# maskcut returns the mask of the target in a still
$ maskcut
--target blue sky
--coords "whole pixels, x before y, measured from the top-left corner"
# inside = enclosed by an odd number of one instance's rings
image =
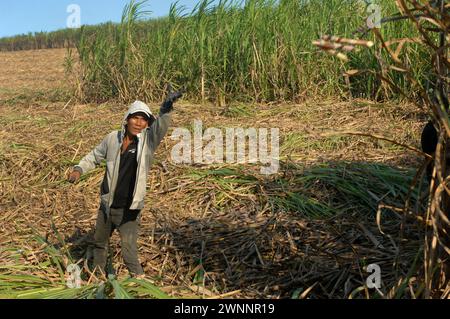
[[[66,28],[68,19],[72,12],[67,12],[68,6],[72,4],[78,5],[80,9],[80,16],[81,24],[96,24],[109,21],[119,22],[120,20],[123,8],[130,0],[26,0],[0,0],[0,37],[9,36],[31,32],[50,31]],[[148,8],[152,13],[149,17],[156,17],[163,16],[168,14],[171,3],[176,1],[166,0],[148,0],[147,4]],[[195,6],[199,0],[179,0],[178,4],[187,8],[189,13]]]

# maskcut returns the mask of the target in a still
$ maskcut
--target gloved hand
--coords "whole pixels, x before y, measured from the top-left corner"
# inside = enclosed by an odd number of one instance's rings
[[[168,89],[168,93],[166,98],[162,104],[160,108],[160,116],[173,110],[173,103],[177,100],[182,97],[183,93],[183,91],[182,90],[174,92],[173,93],[172,88],[169,84]]]

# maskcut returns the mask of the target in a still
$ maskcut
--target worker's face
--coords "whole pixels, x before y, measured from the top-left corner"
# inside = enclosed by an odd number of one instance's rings
[[[127,121],[127,130],[130,135],[135,136],[138,134],[143,130],[148,127],[148,123],[147,119],[144,115],[140,114],[133,114]]]

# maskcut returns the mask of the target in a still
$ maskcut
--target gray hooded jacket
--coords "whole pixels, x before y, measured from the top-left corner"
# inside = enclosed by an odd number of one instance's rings
[[[98,145],[88,154],[73,168],[84,174],[95,168],[102,160],[106,160],[106,170],[101,189],[101,207],[108,215],[113,202],[119,173],[120,152],[126,131],[125,127],[128,116],[138,112],[145,112],[149,117],[154,118],[148,106],[144,102],[136,101],[129,108],[124,117],[121,131],[114,131],[107,135],[99,145]],[[157,118],[150,126],[137,135],[138,140],[137,151],[137,163],[136,182],[132,202],[130,208],[139,210],[143,208],[146,191],[147,176],[153,160],[153,156],[156,149],[167,132],[170,122],[170,115],[166,113]]]

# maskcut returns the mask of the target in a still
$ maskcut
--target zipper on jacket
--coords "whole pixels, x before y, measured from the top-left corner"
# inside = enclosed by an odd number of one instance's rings
[[[134,187],[132,201],[131,205],[133,204],[136,192],[138,182],[139,178],[140,167],[142,156],[143,156],[147,133],[148,132],[145,132],[144,136],[142,139],[142,148],[141,153],[139,157],[138,162],[136,174],[136,178]],[[139,140],[138,138],[138,142],[139,144]],[[139,145],[138,146],[139,148]]]
[[[117,184],[117,180],[114,186],[114,192],[113,189],[112,191],[114,178],[116,174],[116,170],[117,160],[119,158],[120,161],[120,157],[119,157],[123,143],[123,138],[121,135],[121,139],[118,150],[116,153],[115,159],[114,162],[113,171],[111,179],[111,184],[110,191],[109,195],[108,206],[111,207],[113,200],[111,200],[111,198],[113,199]]]

